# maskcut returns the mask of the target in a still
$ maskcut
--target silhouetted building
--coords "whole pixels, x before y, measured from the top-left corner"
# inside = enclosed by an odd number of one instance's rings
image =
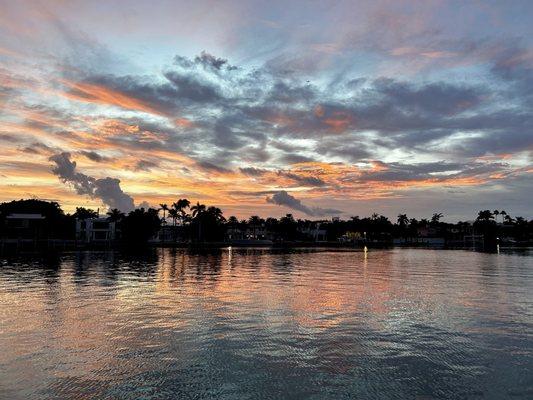
[[[20,213],[14,213],[6,216],[3,236],[7,239],[43,239],[45,236],[45,222],[46,218],[42,214]]]
[[[326,241],[327,239],[327,232],[325,229],[321,229],[320,225],[318,224],[317,224],[313,226],[308,226],[299,230],[299,232],[303,234],[313,241],[316,242]]]
[[[184,226],[176,225],[163,225],[157,232],[149,241],[149,242],[153,244],[178,243],[183,243],[188,241],[187,233]]]
[[[92,218],[90,219],[76,219],[76,240],[85,243],[107,243],[116,240],[116,222],[111,222],[105,218]]]

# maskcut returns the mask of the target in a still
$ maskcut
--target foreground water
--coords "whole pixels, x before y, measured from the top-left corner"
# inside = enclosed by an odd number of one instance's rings
[[[364,253],[321,250],[284,252],[226,249],[205,254],[161,248],[143,256],[113,253],[83,252],[42,259],[31,258],[0,259],[0,398],[5,399],[273,399],[372,398],[395,399],[480,399],[533,399],[533,257],[529,254],[486,254],[461,251],[387,250]]]

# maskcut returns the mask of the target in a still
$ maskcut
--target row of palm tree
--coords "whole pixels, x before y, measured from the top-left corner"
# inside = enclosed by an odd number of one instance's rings
[[[495,220],[495,222],[498,222],[498,216],[502,216],[502,223],[506,222],[507,223],[511,224],[515,221],[514,220],[505,210],[496,210],[492,211],[488,210],[483,210],[478,213],[477,221],[490,221]]]
[[[162,212],[161,224],[165,225],[170,217],[173,226],[180,226],[184,228],[181,234],[185,234],[193,241],[217,240],[224,237],[224,231],[228,228],[248,229],[256,237],[256,233],[264,229],[286,239],[297,237],[297,229],[309,225],[312,221],[295,220],[290,214],[280,219],[272,218],[263,219],[256,215],[252,216],[247,220],[240,221],[233,215],[226,220],[221,209],[213,206],[207,206],[199,202],[193,205],[186,199],[180,199],[169,206],[163,203],[156,212]],[[414,218],[410,218],[405,214],[399,214],[395,225],[384,216],[374,213],[371,217],[361,219],[356,216],[347,221],[321,221],[320,225],[328,231],[328,238],[333,240],[347,230],[363,230],[370,236],[380,237],[387,234],[401,237],[418,236],[418,228],[433,228],[438,234],[444,234],[452,225],[441,221],[443,213],[434,213],[431,218],[418,220]],[[474,225],[479,226],[485,226],[496,225],[499,216],[502,216],[502,222],[519,226],[523,231],[529,222],[518,216],[515,220],[504,210],[480,210]],[[117,208],[108,212],[109,221],[120,221],[125,217]],[[470,224],[459,222],[456,226],[461,232],[467,230]],[[83,210],[79,209],[79,214],[83,214]],[[174,230],[174,235],[179,234]]]
[[[190,206],[191,202],[187,199],[180,199],[169,207],[167,204],[160,204],[159,211],[163,211],[163,216],[162,220],[163,224],[167,224],[167,218],[166,213],[168,210],[168,214],[172,219],[174,226],[179,222],[182,225],[195,219],[201,218],[202,216],[207,215],[213,216],[216,220],[221,222],[225,221],[222,210],[220,208],[212,206],[208,207],[205,205],[198,202],[194,205]],[[189,208],[192,214],[187,214],[186,209]]]
[[[159,211],[163,211],[162,223],[165,224],[167,223],[167,218],[166,213],[168,210],[168,215],[172,220],[174,227],[179,221],[182,226],[186,222],[187,218],[186,219],[187,214],[186,214],[185,210],[190,207],[190,201],[186,199],[180,199],[174,203],[169,207],[166,203],[160,204]]]

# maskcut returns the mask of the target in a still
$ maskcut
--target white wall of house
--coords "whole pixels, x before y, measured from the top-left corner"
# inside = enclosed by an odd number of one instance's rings
[[[114,240],[116,236],[116,224],[107,220],[107,218],[91,218],[93,219],[76,220],[76,240],[88,243],[99,242],[105,242]]]

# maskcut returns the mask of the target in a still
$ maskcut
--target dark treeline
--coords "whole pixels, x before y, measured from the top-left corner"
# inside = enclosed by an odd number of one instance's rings
[[[125,243],[136,244],[145,243],[157,236],[159,232],[167,232],[162,241],[189,242],[222,242],[235,239],[260,240],[270,240],[274,242],[320,241],[365,242],[391,242],[395,238],[407,243],[421,237],[437,237],[452,241],[461,241],[468,237],[483,235],[485,241],[491,244],[502,241],[525,244],[531,243],[533,236],[533,222],[520,217],[514,217],[502,210],[485,210],[479,211],[473,222],[448,223],[443,221],[443,214],[437,212],[427,219],[410,218],[405,214],[400,214],[394,222],[386,217],[375,213],[368,217],[354,216],[348,219],[314,220],[295,219],[291,213],[280,218],[252,216],[244,221],[232,216],[225,218],[220,208],[197,203],[192,205],[187,199],[180,199],[171,205],[161,204],[159,208],[138,208],[126,214],[116,209],[109,210],[105,215],[101,216],[94,210],[78,207],[74,213],[68,214],[63,211],[58,203],[32,199],[12,201],[0,204],[0,238],[7,237],[6,220],[10,214],[41,214],[45,219],[39,234],[43,237],[63,239],[71,239],[75,237],[76,221],[100,217],[114,223],[119,233],[117,240]]]

